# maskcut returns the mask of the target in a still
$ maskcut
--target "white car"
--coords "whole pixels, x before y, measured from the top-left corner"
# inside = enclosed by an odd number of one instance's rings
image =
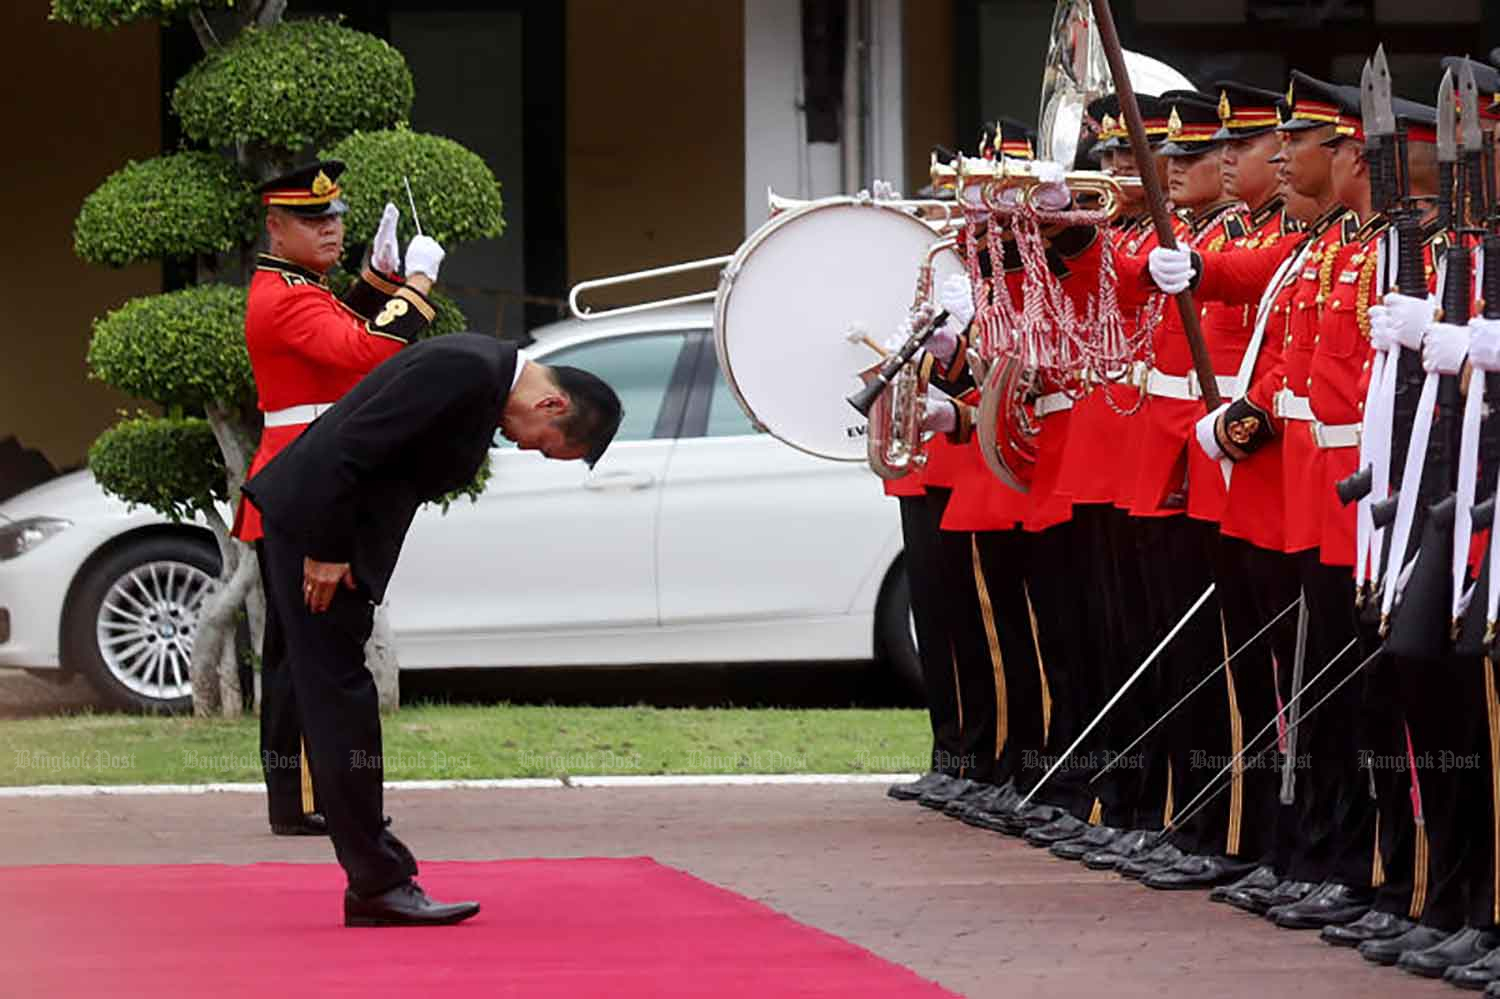
[[[614,444],[592,473],[580,462],[553,462],[497,439],[488,489],[477,503],[461,498],[446,511],[424,506],[412,526],[389,592],[390,617],[403,669],[875,659],[895,671],[909,690],[919,685],[896,508],[865,465],[812,458],[753,428],[719,373],[707,307],[682,306],[626,316],[554,323],[535,332],[530,357],[592,370],[616,387],[627,413]],[[185,708],[191,693],[187,668],[197,610],[217,575],[218,556],[209,531],[195,524],[177,525],[106,495],[86,471],[51,480],[0,505],[0,665],[81,673],[115,706],[153,710]]]

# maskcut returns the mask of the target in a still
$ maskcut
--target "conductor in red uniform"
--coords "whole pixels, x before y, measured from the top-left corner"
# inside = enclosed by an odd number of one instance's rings
[[[407,249],[407,281],[396,277],[395,208],[388,205],[372,250],[371,264],[342,300],[326,285],[325,276],[343,254],[345,204],[340,197],[339,178],[346,167],[338,161],[319,161],[269,181],[259,189],[266,210],[267,252],[260,254],[249,291],[245,334],[265,427],[246,479],[252,477],[366,374],[414,340],[435,314],[427,297],[444,253],[431,237],[416,236]],[[261,752],[272,832],[282,835],[316,835],[328,832],[322,816],[317,813],[303,773],[302,734],[287,669],[284,638],[272,593],[273,580],[261,571],[268,602],[262,661]],[[240,501],[233,535],[259,548],[263,533],[259,511],[249,500]]]

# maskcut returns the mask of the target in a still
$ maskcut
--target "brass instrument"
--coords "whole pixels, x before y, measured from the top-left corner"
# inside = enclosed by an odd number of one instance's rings
[[[867,450],[869,467],[882,479],[896,479],[925,464],[925,437],[921,424],[929,382],[925,363],[911,360],[946,318],[945,311],[930,315],[934,262],[939,256],[956,248],[956,236],[948,236],[934,242],[925,255],[919,271],[912,309],[912,332],[899,351],[859,373],[866,387],[850,399],[851,404],[868,415]]]
[[[1021,201],[1034,208],[1043,209],[1034,200],[1050,183],[1061,182],[1076,196],[1085,195],[1091,202],[1081,208],[1093,212],[1099,212],[1111,219],[1117,216],[1125,201],[1126,192],[1140,192],[1140,178],[1118,176],[1098,171],[1058,171],[1054,165],[1034,161],[1008,158],[980,159],[961,157],[956,165],[940,163],[934,156],[930,167],[936,184],[939,178],[954,186],[965,203],[995,211],[1018,207],[1016,202],[1007,192],[1018,191]]]

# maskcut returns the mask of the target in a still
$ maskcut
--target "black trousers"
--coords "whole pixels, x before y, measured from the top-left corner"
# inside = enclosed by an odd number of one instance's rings
[[[1360,678],[1352,675],[1363,661],[1358,649],[1352,573],[1349,568],[1321,565],[1316,550],[1297,554],[1303,591],[1308,601],[1309,622],[1304,677],[1307,693],[1301,697],[1294,767],[1299,839],[1291,861],[1291,876],[1298,880],[1329,881],[1368,889],[1374,876],[1376,810],[1363,757],[1359,722],[1363,693]]]
[[[346,872],[350,889],[362,897],[382,893],[416,875],[416,861],[405,845],[384,827],[382,741],[377,689],[364,661],[364,648],[373,624],[374,606],[365,592],[338,587],[329,609],[320,614],[309,613],[302,600],[303,558],[302,545],[280,536],[269,523],[263,545],[265,574],[273,580],[271,588],[283,635],[293,694],[307,744],[308,756],[338,861]]]
[[[1421,915],[1426,896],[1426,833],[1419,835],[1413,808],[1411,769],[1408,764],[1407,713],[1401,686],[1401,660],[1390,655],[1379,654],[1365,668],[1360,726],[1367,780],[1373,788],[1377,820],[1377,849],[1381,862],[1374,907],[1382,912],[1414,919]],[[1360,622],[1360,661],[1378,650],[1381,645],[1375,623]]]
[[[956,777],[960,771],[961,741],[959,696],[950,625],[950,584],[945,576],[941,559],[939,525],[951,493],[949,489],[929,488],[924,496],[899,497],[904,549],[904,562],[933,740],[930,768]]]
[[[273,590],[278,581],[267,571],[263,541],[255,544],[263,590],[266,596],[266,617],[262,653],[262,670],[259,727],[261,759],[266,786],[269,819],[272,824],[296,823],[305,813],[316,810],[315,802],[310,809],[302,796],[302,730],[286,652],[286,643]]]
[[[994,761],[986,780],[998,785],[1013,780],[1019,787],[1030,788],[1042,774],[1046,723],[1042,672],[1038,661],[1025,580],[1030,536],[1019,530],[975,532],[972,537],[979,629],[970,628],[959,650],[960,670],[966,661],[976,662],[976,671],[988,668],[992,674],[997,711],[992,732]],[[981,753],[989,743],[975,747]]]

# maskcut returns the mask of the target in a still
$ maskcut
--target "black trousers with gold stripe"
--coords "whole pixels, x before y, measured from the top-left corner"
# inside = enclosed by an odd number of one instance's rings
[[[267,572],[263,543],[257,540],[256,548],[262,582],[266,597],[266,618],[262,649],[262,681],[259,717],[260,752],[267,797],[270,824],[294,824],[316,809],[310,776],[304,772],[303,734],[287,656],[287,644],[276,597],[277,578]]]
[[[955,776],[959,774],[961,749],[961,713],[949,619],[948,583],[941,561],[939,524],[952,490],[929,487],[925,495],[899,498],[903,537],[905,567],[923,679],[933,737],[931,768]]]
[[[1377,820],[1376,849],[1380,858],[1373,879],[1376,889],[1375,910],[1411,919],[1419,919],[1426,899],[1427,845],[1425,832],[1416,826],[1413,804],[1411,770],[1408,764],[1407,718],[1401,685],[1399,659],[1381,654],[1369,662],[1363,673],[1363,703],[1360,712],[1361,743],[1365,751],[1366,779],[1373,786]],[[1380,646],[1374,623],[1360,623],[1360,662]]]

